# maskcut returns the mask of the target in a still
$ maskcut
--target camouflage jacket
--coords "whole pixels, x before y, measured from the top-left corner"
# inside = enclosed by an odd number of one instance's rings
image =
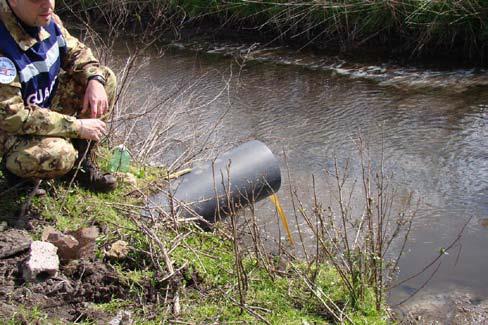
[[[28,135],[51,136],[74,137],[78,136],[74,117],[68,116],[40,107],[36,104],[26,103],[23,98],[21,83],[18,70],[14,77],[0,79],[0,155],[4,150],[5,141],[12,135]],[[86,84],[89,77],[93,75],[100,74],[99,63],[93,55],[90,49],[70,34],[63,26],[58,16],[53,15],[53,20],[60,30],[66,46],[66,53],[62,56],[60,64],[61,68],[82,84]],[[12,12],[6,0],[0,0],[0,22],[8,31],[21,51],[27,51],[40,42],[50,37],[49,32],[41,26],[39,33],[38,40],[27,33]],[[9,62],[5,53],[0,52],[0,62]]]

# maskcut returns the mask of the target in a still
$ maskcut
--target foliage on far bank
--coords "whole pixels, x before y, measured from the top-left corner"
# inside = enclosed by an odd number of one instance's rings
[[[105,19],[109,19],[115,12],[123,10],[132,22],[131,26],[139,25],[144,28],[144,22],[150,21],[149,17],[159,16],[162,23],[169,24],[176,30],[188,25],[197,26],[202,22],[215,22],[221,27],[216,29],[229,28],[243,31],[260,33],[270,40],[283,40],[290,44],[301,47],[312,46],[322,48],[335,48],[342,51],[349,51],[366,48],[394,54],[420,56],[425,55],[452,56],[486,63],[488,32],[487,18],[488,12],[488,2],[476,0],[461,1],[389,0],[360,1],[356,0],[285,1],[211,0],[155,0],[141,3],[125,2],[113,6],[110,0],[85,0],[80,2],[67,1],[80,11],[87,12],[99,9],[105,13]]]

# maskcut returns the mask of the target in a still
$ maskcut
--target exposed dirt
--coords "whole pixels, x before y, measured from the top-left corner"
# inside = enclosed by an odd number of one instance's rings
[[[21,314],[21,307],[26,309],[33,308],[48,314],[52,318],[68,322],[90,320],[106,324],[112,316],[90,308],[91,303],[99,303],[108,302],[115,298],[127,297],[128,289],[120,281],[116,273],[110,266],[99,261],[75,260],[66,265],[61,266],[59,276],[37,283],[26,283],[22,277],[22,265],[28,254],[29,244],[32,240],[26,231],[11,228],[0,232],[0,319],[8,320],[14,318],[22,322],[28,322]]]
[[[397,311],[397,316],[401,320],[400,324],[448,324],[452,325],[479,324],[488,324],[488,301],[475,297],[470,293],[454,289],[448,294],[433,294],[426,292],[418,294],[420,296],[402,305]]]

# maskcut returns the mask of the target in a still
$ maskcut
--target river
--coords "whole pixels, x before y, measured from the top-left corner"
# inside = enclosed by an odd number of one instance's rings
[[[321,181],[325,170],[331,170],[335,159],[342,168],[348,159],[357,162],[358,137],[363,138],[369,149],[373,163],[378,165],[383,155],[386,174],[391,175],[399,200],[412,190],[421,201],[409,240],[400,264],[399,280],[419,271],[439,254],[440,249],[452,242],[469,218],[473,216],[456,248],[443,257],[439,269],[421,291],[434,295],[468,293],[472,300],[488,299],[488,261],[486,248],[488,244],[488,229],[484,227],[488,213],[488,93],[484,87],[473,87],[459,92],[458,86],[462,79],[452,80],[453,73],[448,71],[435,73],[436,82],[442,87],[429,87],[429,82],[414,87],[406,82],[391,86],[392,77],[386,82],[318,69],[298,64],[277,64],[253,61],[244,63],[221,55],[211,55],[182,50],[168,50],[163,56],[147,59],[151,62],[137,74],[144,77],[139,95],[151,97],[155,92],[143,92],[151,85],[163,92],[157,96],[173,94],[176,89],[183,89],[178,101],[173,101],[165,109],[173,109],[171,105],[185,106],[191,116],[198,112],[198,118],[191,128],[188,124],[185,132],[204,131],[218,125],[211,139],[222,151],[250,139],[257,139],[266,143],[281,160],[284,182],[279,194],[288,215],[293,215],[285,162],[286,155],[293,186],[306,203],[311,201],[312,175],[316,176],[318,196],[326,201],[334,194],[329,184]],[[392,290],[389,299],[393,305],[414,292],[429,278],[433,269]],[[272,233],[277,221],[274,216],[262,222]],[[351,163],[352,178],[358,178],[361,170]],[[273,209],[269,204],[262,204],[262,210]],[[274,215],[264,212],[260,216]]]

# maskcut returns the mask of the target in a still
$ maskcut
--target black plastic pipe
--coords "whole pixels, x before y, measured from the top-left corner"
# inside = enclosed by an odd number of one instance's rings
[[[281,174],[278,160],[264,143],[254,140],[245,143],[219,156],[215,159],[196,167],[190,172],[170,184],[170,194],[160,193],[151,198],[152,202],[159,203],[148,206],[142,214],[147,216],[149,212],[158,206],[166,210],[174,209],[180,216],[185,218],[194,217],[198,215],[210,222],[214,222],[245,206],[259,201],[277,192],[281,185]]]
[[[188,217],[196,214],[202,216],[209,222],[213,222],[249,204],[257,202],[278,191],[281,185],[281,174],[278,160],[264,143],[254,140],[245,143],[219,156],[214,160],[197,167],[190,173],[183,176],[173,195],[175,202],[179,203],[179,210],[183,216]]]

